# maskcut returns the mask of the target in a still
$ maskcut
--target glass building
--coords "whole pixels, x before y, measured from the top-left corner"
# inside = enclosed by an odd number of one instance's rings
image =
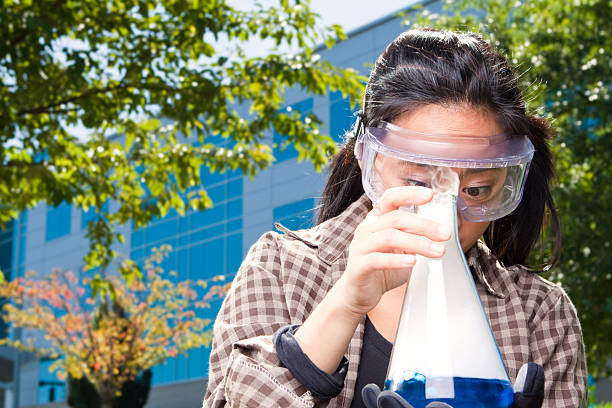
[[[183,217],[172,213],[137,230],[128,225],[121,228],[127,242],[114,248],[139,262],[147,257],[153,248],[169,243],[173,248],[163,265],[164,269],[177,271],[179,279],[208,279],[221,274],[232,280],[248,248],[265,232],[274,229],[274,222],[278,222],[291,229],[307,228],[313,225],[319,198],[325,182],[326,173],[317,173],[309,162],[298,163],[295,148],[274,151],[277,160],[271,167],[261,172],[252,180],[238,172],[219,174],[203,173],[203,183],[214,204],[213,208],[203,211],[189,211]],[[7,230],[0,233],[0,265],[8,276],[22,276],[24,270],[49,271],[55,267],[77,271],[81,269],[88,244],[84,234],[87,223],[94,215],[64,204],[53,207],[41,204],[19,217]],[[0,407],[65,406],[66,388],[48,369],[52,362],[0,348]],[[201,348],[169,360],[153,369],[153,383],[147,407],[197,407],[204,395],[208,366],[209,349]],[[406,29],[394,13],[348,33],[348,39],[329,50],[322,47],[319,52],[323,58],[340,67],[351,67],[366,75],[380,53],[389,42]],[[354,122],[353,109],[339,92],[323,96],[312,96],[293,90],[286,93],[286,105],[303,114],[314,113],[325,123],[321,131],[331,135],[339,144]],[[215,301],[204,317],[215,318],[221,301]],[[270,135],[270,142],[282,140],[282,135]],[[433,11],[441,6],[435,2],[427,5]],[[0,325],[1,335],[7,335],[6,327]],[[113,203],[108,203],[109,209],[113,211]]]

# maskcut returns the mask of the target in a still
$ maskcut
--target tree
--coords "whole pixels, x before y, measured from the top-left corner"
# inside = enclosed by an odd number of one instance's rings
[[[535,0],[531,1],[479,0],[464,0],[455,2],[446,1],[442,15],[424,12],[415,17],[416,24],[451,29],[472,30],[482,33],[518,67],[530,110],[551,118],[556,132],[552,145],[556,158],[557,177],[553,193],[560,214],[563,231],[563,249],[561,262],[544,275],[562,285],[576,306],[582,324],[590,375],[608,377],[612,372],[607,363],[612,356],[612,283],[612,258],[607,256],[610,250],[612,231],[612,113],[609,106],[612,87],[612,29],[612,3],[608,0]],[[550,253],[550,243],[545,232],[536,254]]]
[[[332,46],[336,38],[345,38],[340,26],[316,29],[317,15],[310,10],[308,1],[282,0],[274,8],[255,3],[251,10],[237,10],[224,1],[166,0],[158,2],[131,0],[106,2],[61,0],[49,1],[5,1],[0,13],[0,223],[4,224],[18,213],[43,201],[53,206],[65,202],[103,214],[103,204],[110,198],[118,207],[90,223],[86,232],[91,244],[86,260],[88,266],[106,268],[116,256],[110,245],[124,239],[113,226],[132,221],[137,228],[173,209],[182,215],[187,208],[206,209],[212,204],[201,184],[200,169],[206,167],[213,172],[239,169],[250,176],[271,164],[273,156],[263,137],[273,130],[286,137],[284,144],[294,144],[300,160],[307,159],[319,170],[336,148],[331,137],[319,134],[320,120],[313,114],[301,120],[299,113],[281,110],[285,88],[294,87],[315,95],[338,90],[356,102],[363,80],[351,69],[338,69],[314,53],[318,41]],[[271,47],[264,56],[250,56],[244,49],[255,41],[262,41]],[[213,135],[228,140],[226,147],[208,142]],[[78,139],[74,129],[83,129],[87,137]]]
[[[147,275],[144,281],[134,280],[129,285],[118,277],[110,277],[113,292],[112,301],[107,303],[84,297],[89,288],[86,280],[82,282],[71,272],[56,271],[42,277],[20,277],[0,286],[0,298],[10,299],[11,303],[4,304],[2,317],[15,328],[30,329],[43,332],[49,346],[44,347],[33,333],[24,340],[0,339],[1,343],[57,359],[50,368],[59,370],[59,378],[64,379],[67,375],[93,387],[99,398],[89,393],[90,404],[111,408],[118,398],[127,397],[120,392],[140,374],[165,360],[195,347],[208,346],[211,340],[209,325],[211,320],[198,317],[196,312],[209,306],[208,301],[224,293],[230,284],[215,284],[203,296],[202,291],[208,282],[175,281],[171,274],[165,273],[159,266],[170,248],[166,247],[153,253],[144,265]],[[71,380],[73,400],[81,401],[84,397],[76,398],[74,386],[83,385]],[[133,399],[136,390],[127,389]],[[131,268],[136,266],[128,263],[124,267]]]
[[[82,333],[105,329],[112,338],[123,330],[130,338],[141,312],[131,309],[129,289],[138,284],[153,285],[129,259],[118,259],[112,245],[125,239],[116,227],[130,221],[136,229],[174,209],[182,216],[187,209],[204,210],[213,204],[202,186],[201,171],[221,172],[237,169],[250,176],[272,164],[274,154],[265,137],[273,132],[284,136],[283,146],[292,144],[299,153],[299,160],[310,160],[319,171],[336,148],[331,137],[319,134],[320,120],[313,114],[304,117],[282,108],[285,90],[290,88],[321,96],[329,91],[340,91],[354,103],[359,99],[363,79],[353,69],[340,69],[321,59],[315,52],[318,42],[330,46],[345,35],[339,26],[316,29],[317,15],[310,10],[308,0],[279,0],[275,7],[256,3],[248,10],[235,9],[224,0],[98,1],[50,0],[5,0],[0,11],[0,225],[4,225],[19,213],[43,201],[52,207],[64,202],[98,214],[86,227],[90,247],[85,259],[87,268],[100,271],[88,282],[97,315],[83,315],[71,308],[67,314],[44,313],[49,322],[36,320],[36,325],[52,338],[60,326],[51,327],[54,317],[78,320]],[[131,369],[111,377],[85,355],[73,353],[58,342],[55,348],[63,354],[64,369],[76,378],[84,376],[96,387],[104,403],[121,388],[119,382],[133,379],[139,370],[163,361],[167,354],[137,354],[142,360]],[[13,283],[0,283],[4,295],[16,302],[5,306],[12,324],[26,325],[29,309],[19,302],[18,286],[24,289],[38,283],[17,278]],[[198,324],[184,331],[197,340],[174,349],[178,352],[202,344],[206,334]],[[249,55],[249,45],[259,41],[270,47],[264,55]],[[45,301],[51,293],[36,291],[30,302]],[[119,338],[110,349],[121,351],[125,341]],[[113,277],[112,270],[119,270],[121,278]],[[176,302],[181,294],[170,291]],[[176,319],[183,309],[174,309]]]

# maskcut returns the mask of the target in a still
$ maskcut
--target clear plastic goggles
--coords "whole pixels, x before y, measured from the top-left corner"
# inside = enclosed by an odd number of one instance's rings
[[[434,188],[439,187],[439,166],[451,168],[459,175],[459,188],[457,193],[457,208],[465,220],[475,222],[489,221],[498,219],[512,212],[520,202],[530,163],[534,153],[534,147],[526,136],[501,134],[490,136],[439,135],[424,134],[404,129],[384,121],[379,127],[367,127],[359,137],[355,146],[355,155],[362,163],[362,181],[365,192],[375,205],[387,188],[415,185]]]

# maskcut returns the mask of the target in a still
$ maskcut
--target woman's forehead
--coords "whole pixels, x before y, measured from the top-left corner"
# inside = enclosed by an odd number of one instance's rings
[[[489,111],[483,108],[472,107],[465,105],[426,105],[398,117],[392,123],[397,126],[413,131],[428,134],[449,135],[466,136],[492,136],[500,134],[504,131],[495,118]]]

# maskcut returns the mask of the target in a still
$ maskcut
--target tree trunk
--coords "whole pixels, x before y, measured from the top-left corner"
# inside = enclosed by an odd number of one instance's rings
[[[113,408],[114,403],[115,399],[116,393],[112,392],[105,392],[100,394],[101,404],[100,403],[100,408]]]

